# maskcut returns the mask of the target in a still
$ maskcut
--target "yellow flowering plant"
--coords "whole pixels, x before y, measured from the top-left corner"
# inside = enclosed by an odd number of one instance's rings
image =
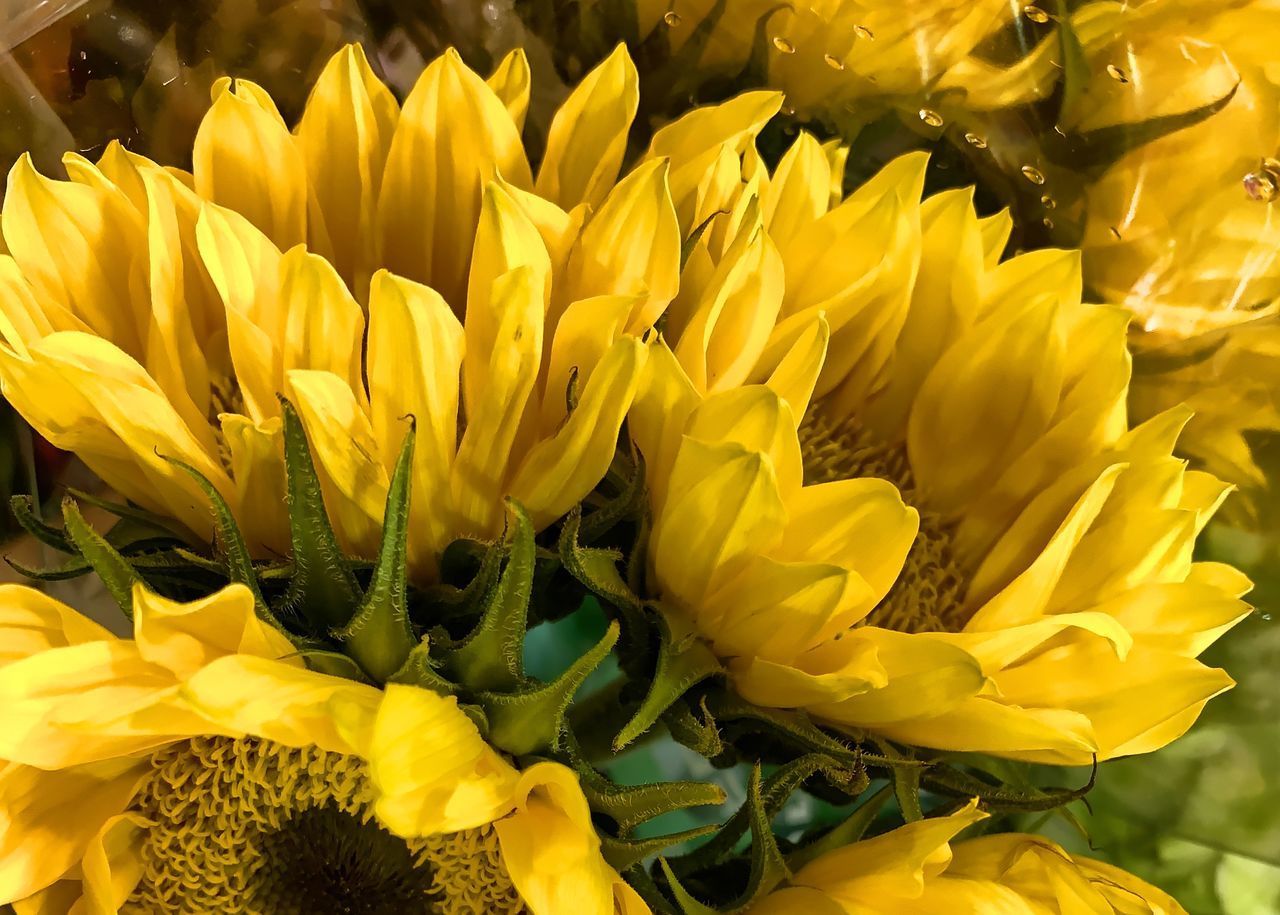
[[[513,52],[485,79],[450,51],[430,63],[401,106],[354,46],[331,58],[292,129],[262,87],[241,79],[216,83],[186,173],[111,146],[96,163],[69,154],[64,181],[15,164],[0,220],[0,387],[39,433],[76,454],[124,499],[68,497],[59,527],[17,499],[19,522],[68,560],[34,578],[96,574],[134,628],[126,639],[25,587],[0,592],[0,844],[0,900],[25,913],[350,910],[464,913],[866,911],[929,911],[942,899],[1029,912],[1181,911],[1157,890],[1029,835],[950,840],[989,813],[1054,810],[1086,793],[1012,778],[1007,760],[1079,765],[1149,751],[1176,739],[1231,679],[1196,657],[1246,613],[1247,578],[1227,565],[1192,561],[1196,538],[1230,487],[1171,456],[1188,410],[1130,423],[1125,313],[1082,301],[1078,252],[1045,251],[1004,259],[1008,214],[979,218],[966,190],[922,197],[926,156],[903,156],[846,195],[843,149],[804,134],[774,163],[756,142],[785,101],[764,90],[689,111],[632,149],[641,78],[621,45],[568,93],[534,158],[521,140],[533,82],[525,55]],[[734,813],[673,833],[651,819],[726,801],[719,783],[615,779],[627,747],[664,739],[708,758],[745,799]],[[528,640],[594,605],[606,616],[588,649],[551,676],[531,673]],[[776,829],[778,814],[807,795],[836,811],[801,833]],[[106,533],[85,522],[77,498],[120,518]]]

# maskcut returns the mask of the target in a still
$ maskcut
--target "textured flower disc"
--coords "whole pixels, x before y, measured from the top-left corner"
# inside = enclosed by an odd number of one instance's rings
[[[496,835],[490,826],[439,836],[406,840],[391,834],[375,820],[366,764],[358,758],[310,747],[295,749],[253,738],[206,737],[174,744],[153,754],[152,770],[131,809],[152,822],[142,849],[143,875],[125,907],[128,913],[220,912],[229,915],[306,915],[323,912],[381,915],[403,912],[407,915],[513,915],[526,911],[502,863]]]

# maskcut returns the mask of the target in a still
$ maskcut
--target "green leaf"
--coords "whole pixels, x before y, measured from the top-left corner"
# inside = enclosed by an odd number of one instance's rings
[[[559,748],[566,714],[575,694],[587,677],[606,657],[618,639],[619,625],[614,621],[600,641],[553,682],[515,693],[483,692],[476,697],[486,713],[490,726],[489,742],[515,756],[546,752]]]
[[[411,419],[389,485],[380,548],[367,592],[356,614],[338,636],[345,645],[345,649],[376,682],[384,682],[401,669],[418,643],[409,620],[407,597],[407,539],[416,423]]]
[[[619,751],[649,729],[670,706],[696,684],[723,671],[722,665],[707,645],[694,632],[673,634],[671,621],[660,612],[659,634],[660,642],[657,663],[648,692],[636,713],[614,739],[613,746],[615,751]]]
[[[300,613],[320,630],[326,632],[341,628],[348,623],[360,603],[360,589],[340,549],[326,512],[320,484],[301,422],[293,405],[281,397],[288,503],[292,545],[293,573],[283,603],[282,614]]]
[[[216,542],[226,564],[226,571],[230,581],[245,585],[252,592],[259,615],[276,622],[268,610],[259,586],[258,579],[246,542],[229,506],[212,482],[191,465],[174,458],[165,458],[172,464],[187,473],[199,486],[210,502],[214,518]]]
[[[528,623],[529,604],[536,565],[536,547],[532,520],[516,500],[508,499],[507,505],[512,521],[508,557],[496,587],[488,595],[480,622],[464,642],[449,653],[449,665],[461,683],[474,690],[490,691],[514,689],[524,680],[523,649]]]
[[[125,558],[86,522],[73,499],[67,496],[61,503],[65,529],[77,550],[94,570],[126,616],[132,619],[132,590],[141,580]]]

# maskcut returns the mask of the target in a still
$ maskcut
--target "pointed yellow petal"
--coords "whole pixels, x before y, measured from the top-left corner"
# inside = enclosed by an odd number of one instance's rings
[[[556,113],[549,131],[546,150],[539,172],[536,191],[566,210],[582,202],[598,208],[616,179],[626,148],[628,134],[639,104],[639,78],[625,45],[620,44],[609,57],[586,76]]]
[[[603,478],[616,454],[619,433],[638,386],[646,352],[645,344],[633,337],[624,337],[613,344],[588,379],[575,409],[555,435],[538,443],[519,464],[509,488],[510,495],[519,501],[529,513],[536,528],[541,529],[561,517],[588,495]]]
[[[306,163],[307,174],[333,246],[335,267],[344,280],[361,296],[376,263],[376,209],[384,168],[400,109],[393,96],[372,71],[361,45],[352,43],[333,56],[319,76],[297,129],[297,141]]]
[[[831,166],[821,145],[807,130],[802,132],[780,162],[771,183],[762,198],[763,219],[772,237],[782,240],[789,239],[826,212],[828,208],[832,178]]]
[[[141,314],[132,297],[129,284],[134,252],[145,250],[141,217],[122,194],[102,179],[97,186],[46,179],[36,171],[28,154],[22,156],[11,169],[1,217],[7,249],[41,298],[47,297],[80,318],[96,332],[133,355],[141,354]]]
[[[450,50],[427,67],[405,102],[389,153],[380,196],[378,216],[380,263],[396,274],[434,287],[457,312],[462,309],[476,226],[478,222],[483,188],[498,174],[520,187],[531,187],[532,179],[518,130],[502,101],[484,81],[467,67],[455,51]]]
[[[502,101],[518,131],[523,131],[529,106],[531,91],[531,72],[527,56],[523,48],[516,48],[507,54],[494,72],[486,81],[497,97]]]
[[[114,638],[111,632],[69,607],[29,587],[12,584],[0,585],[0,666],[31,656],[45,650],[84,642],[104,640]]]
[[[460,371],[463,362],[464,330],[442,297],[429,288],[379,270],[371,284],[368,359],[372,430],[385,468],[389,474],[408,427],[404,417],[415,417],[416,429],[408,550],[415,574],[431,577],[438,554],[452,538],[449,480],[457,443]]]
[[[667,184],[667,165],[662,160],[643,164],[616,185],[582,232],[570,257],[568,271],[569,301],[605,294],[645,295],[645,302],[631,317],[627,330],[637,336],[652,324],[675,295],[679,287],[681,236]]]
[[[668,346],[658,337],[649,345],[649,353],[628,421],[629,432],[645,459],[647,484],[655,512],[660,512],[665,501],[670,473],[680,446],[687,418],[699,401],[699,396]]]
[[[143,852],[150,822],[136,813],[126,813],[108,819],[87,848],[81,864],[83,897],[68,915],[116,915],[133,892],[144,871]]]
[[[468,314],[467,351],[477,354],[477,382],[465,391],[465,407],[468,420],[452,470],[451,489],[461,533],[494,537],[502,530],[509,469],[519,451],[517,443],[541,363],[545,283],[540,275],[531,267],[520,267],[498,278],[493,284],[494,336],[487,341],[476,331]]]
[[[326,507],[340,542],[347,550],[361,557],[373,558],[378,548],[390,477],[379,457],[377,443],[368,417],[343,379],[329,372],[294,370],[287,375],[288,386],[302,422],[321,480]]]
[[[578,300],[569,305],[556,325],[549,362],[544,377],[541,411],[541,427],[546,433],[557,429],[566,417],[571,376],[580,392],[607,351],[621,335],[629,316],[639,303],[636,296],[610,295]]]
[[[203,119],[196,136],[193,154],[196,191],[205,199],[241,213],[282,250],[307,241],[308,187],[305,158],[263,89],[249,81],[222,79],[214,87],[214,103]]]
[[[825,316],[819,313],[806,330],[802,332],[768,377],[766,384],[790,404],[798,428],[808,411],[809,404],[826,358],[830,337],[830,328]]]
[[[771,463],[766,456],[736,444],[707,444],[685,437],[675,461],[664,506],[655,521],[650,543],[650,565],[661,595],[693,614],[698,612],[708,594],[730,578],[755,555],[766,552],[780,536],[786,516]]]
[[[287,555],[291,548],[287,508],[280,498],[287,485],[284,469],[282,423],[279,416],[257,424],[245,417],[234,414],[221,414],[222,435],[229,453],[230,467],[238,504],[252,509],[241,513],[238,521],[247,543],[255,555]]]
[[[781,498],[787,503],[798,495],[802,484],[803,468],[800,443],[795,431],[796,424],[789,405],[767,386],[749,386],[723,392],[706,399],[693,410],[685,427],[686,437],[708,444],[732,443],[767,456],[777,478]]]
[[[365,404],[367,400],[362,373],[362,344],[365,328],[364,313],[332,266],[327,260],[298,247],[291,250],[281,260],[280,305],[286,312],[284,338],[282,342],[282,366],[285,373],[302,369],[330,373],[344,381],[358,403]]]
[[[376,795],[375,807],[379,820],[395,834],[406,837],[438,835],[486,825],[508,814],[517,802],[518,773],[482,739],[471,719],[459,709],[456,698],[441,696],[427,690],[393,683],[387,685],[361,753],[369,762],[369,771]]]

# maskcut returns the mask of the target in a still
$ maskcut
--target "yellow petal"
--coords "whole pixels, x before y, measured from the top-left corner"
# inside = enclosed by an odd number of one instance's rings
[[[0,335],[9,346],[21,356],[27,357],[27,345],[53,332],[55,328],[54,321],[59,321],[58,330],[74,329],[87,330],[85,325],[60,306],[53,316],[45,314],[52,302],[38,303],[32,288],[11,256],[0,254]]]
[[[114,638],[111,632],[78,612],[32,588],[19,585],[0,585],[0,667],[46,650],[85,642],[105,640]]]
[[[921,387],[908,422],[907,443],[912,466],[923,497],[931,507],[947,513],[957,511],[991,484],[1012,456],[1021,453],[1043,433],[1057,405],[1062,380],[1063,341],[1055,329],[1057,308],[1047,297],[1010,320],[981,322],[959,340],[940,358]]]
[[[183,683],[180,693],[183,700],[210,722],[209,731],[235,737],[249,735],[293,747],[314,745],[331,752],[351,754],[359,751],[339,723],[372,714],[383,694],[374,687],[265,658],[246,655],[228,655],[212,662]]]
[[[379,820],[395,834],[406,837],[437,835],[486,825],[508,814],[517,803],[518,773],[482,739],[474,724],[458,707],[457,701],[420,688],[392,683],[387,686],[361,752],[369,762],[369,772],[376,796],[375,809]]]
[[[660,337],[651,343],[634,404],[628,419],[628,430],[646,461],[646,482],[650,490],[655,512],[660,512],[666,497],[669,476],[679,448],[687,418],[699,401],[698,395],[671,351]]]
[[[133,355],[141,354],[142,316],[131,295],[129,283],[134,252],[144,250],[141,218],[119,191],[108,187],[104,181],[97,186],[48,180],[37,173],[28,154],[22,156],[11,169],[1,217],[7,249],[40,296],[51,299],[81,319],[96,332]]]
[[[281,252],[246,219],[233,211],[220,207],[206,206],[199,217],[196,233],[200,256],[224,304],[227,323],[228,343],[237,381],[249,416],[256,422],[280,415],[276,396],[283,379],[282,347],[286,313],[279,300]]]
[[[83,894],[67,915],[116,915],[135,889],[144,872],[143,851],[150,822],[137,814],[127,813],[110,818],[90,843],[81,862]]]
[[[771,236],[785,241],[827,212],[832,181],[832,167],[822,146],[808,131],[802,131],[791,147],[781,160],[770,184],[762,198],[763,220]]]
[[[335,267],[344,280],[361,296],[376,263],[376,209],[384,168],[400,109],[394,97],[373,72],[361,46],[352,43],[330,58],[315,84],[296,132],[297,141],[305,160],[307,174],[333,246]]]
[[[343,379],[328,372],[296,370],[288,374],[288,383],[320,475],[326,507],[340,542],[345,548],[359,556],[372,557],[378,548],[390,478],[379,456],[377,443],[368,417]]]
[[[298,247],[289,251],[282,259],[280,302],[286,313],[284,338],[282,348],[283,370],[305,369],[330,373],[344,380],[358,402],[367,402],[362,375],[362,347],[365,325],[363,312],[329,262]]]
[[[639,303],[637,296],[609,295],[579,300],[571,303],[561,316],[555,327],[550,356],[543,381],[540,423],[544,432],[553,431],[561,425],[568,413],[571,379],[580,391],[605,355],[622,334],[629,316]]]
[[[100,831],[129,805],[141,782],[151,773],[149,760],[124,758],[48,771],[11,763],[0,769],[0,860],[0,899],[19,900],[47,887],[80,862]]]
[[[824,703],[835,703],[872,690],[885,687],[889,681],[889,673],[879,661],[877,646],[871,640],[842,638],[818,645],[787,660],[772,660],[767,657],[741,656],[730,667],[735,687],[746,700],[766,707],[787,708],[803,708]],[[772,622],[775,633],[782,625],[776,616]],[[775,652],[780,659],[783,652]]]
[[[570,256],[568,268],[568,301],[606,294],[645,295],[644,303],[631,317],[626,331],[638,335],[652,324],[675,295],[679,287],[681,236],[667,184],[667,164],[661,160],[641,165],[616,185],[583,230]]]
[[[780,536],[786,516],[771,463],[766,456],[736,444],[707,444],[685,437],[676,458],[664,507],[655,521],[650,543],[650,563],[661,593],[689,612],[697,613],[707,595],[757,554],[765,552]]]
[[[1010,211],[1006,208],[990,216],[979,219],[979,227],[981,232],[984,255],[984,264],[987,270],[993,269],[998,264],[1010,237],[1013,227],[1013,219]]]
[[[588,380],[577,405],[554,437],[538,442],[519,463],[509,488],[510,495],[522,503],[538,529],[548,526],[585,498],[603,478],[615,456],[619,432],[636,391],[647,351],[643,343],[634,337],[624,337],[612,345]]]
[[[802,484],[803,468],[800,443],[795,431],[796,424],[789,404],[768,387],[758,385],[729,390],[706,399],[693,410],[685,426],[685,436],[707,444],[721,444],[732,443],[767,456],[777,479],[780,497],[787,503],[799,493]]]
[[[247,543],[256,555],[287,555],[291,548],[287,507],[279,497],[288,487],[284,468],[282,422],[278,416],[258,425],[245,417],[233,414],[222,414],[220,418],[223,438],[229,453],[231,472],[239,505],[252,508],[241,512],[237,519]]]
[[[368,361],[372,430],[385,468],[389,474],[406,432],[405,416],[415,417],[416,429],[408,550],[415,573],[430,577],[435,567],[436,555],[452,539],[449,481],[457,442],[460,370],[463,362],[464,330],[443,299],[432,289],[379,270],[371,283]]]
[[[379,203],[379,262],[398,275],[433,286],[457,312],[463,308],[468,271],[484,187],[498,174],[519,187],[531,187],[532,179],[517,128],[502,101],[481,78],[465,66],[456,52],[450,49],[427,67],[405,102],[387,160]]]
[[[503,103],[518,131],[523,131],[530,101],[532,76],[527,56],[523,48],[516,48],[507,54],[493,73],[486,81],[488,85]]]
[[[515,792],[516,808],[512,815],[495,823],[506,871],[532,915],[556,915],[570,911],[587,915],[614,915],[614,885],[621,880],[603,858],[587,802],[572,771],[556,763],[539,763],[522,772]]]
[[[272,659],[291,658],[286,663],[302,666],[290,641],[280,632],[257,617],[253,594],[243,585],[233,584],[205,598],[188,603],[167,600],[138,583],[133,590],[135,642],[142,659],[169,669],[178,679],[186,679],[219,657],[240,654]]]
[[[516,445],[541,362],[544,300],[542,279],[532,268],[522,267],[502,276],[493,284],[494,336],[487,346],[479,340],[473,342],[472,323],[468,320],[467,349],[477,354],[484,380],[476,382],[474,400],[467,390],[466,411],[468,419],[452,470],[451,489],[462,533],[495,537],[502,529],[508,474],[514,456],[520,452]]]
[[[877,660],[883,667],[888,681],[884,686],[836,702],[816,704],[810,708],[813,714],[837,723],[858,728],[882,728],[899,722],[938,714],[955,707],[978,693],[985,681],[979,663],[965,652],[927,633],[911,634],[865,626],[849,631],[842,640],[866,641],[875,646]]]
[[[797,427],[803,421],[825,361],[830,339],[830,327],[823,314],[819,313],[806,330],[802,332],[768,377],[766,384],[790,404]]]
[[[233,81],[224,77],[215,84],[213,105],[202,120],[194,142],[193,156],[196,191],[205,199],[241,213],[282,250],[307,241],[308,187],[305,157],[284,124],[269,97],[260,87],[246,80]]]
[[[625,45],[619,44],[612,54],[583,79],[556,113],[548,134],[546,150],[539,172],[536,191],[566,210],[582,202],[597,208],[616,180],[626,148],[628,134],[639,104],[639,78]]]

